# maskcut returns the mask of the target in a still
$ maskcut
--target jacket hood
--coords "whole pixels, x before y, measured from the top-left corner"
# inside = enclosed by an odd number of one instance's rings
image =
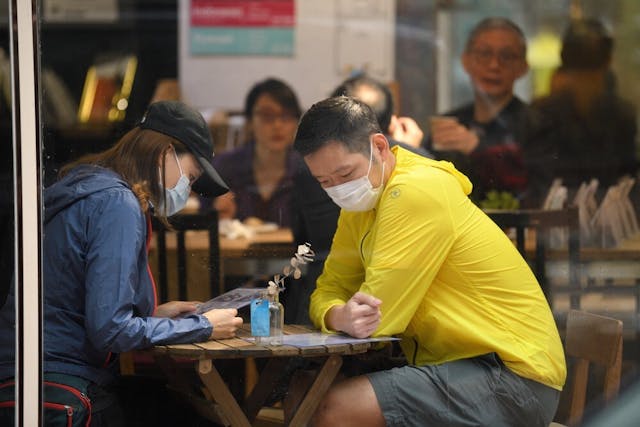
[[[60,180],[44,190],[45,219],[44,220],[45,224],[58,213],[74,203],[95,193],[109,188],[124,187],[129,188],[128,184],[116,173],[108,169],[99,166],[91,165],[82,165],[73,169]]]
[[[468,177],[456,169],[452,162],[441,160],[435,160],[421,156],[420,159],[427,162],[428,166],[436,168],[448,173],[456,179],[465,195],[469,195],[472,190],[472,184]],[[409,151],[399,146],[393,146],[391,150],[397,157],[402,151],[402,155],[406,155]]]
[[[463,192],[467,195],[471,194],[472,188],[472,184],[468,177],[456,169],[452,162],[441,160],[438,161],[434,160],[429,160],[431,166],[442,170],[452,175],[457,180],[460,185]]]

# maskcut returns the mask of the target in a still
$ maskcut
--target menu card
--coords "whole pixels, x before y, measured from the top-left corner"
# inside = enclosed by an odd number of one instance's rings
[[[253,299],[260,298],[265,293],[266,289],[264,288],[237,288],[232,290],[211,299],[199,305],[196,311],[197,314],[201,314],[207,311],[214,309],[234,308],[239,309],[250,304]]]

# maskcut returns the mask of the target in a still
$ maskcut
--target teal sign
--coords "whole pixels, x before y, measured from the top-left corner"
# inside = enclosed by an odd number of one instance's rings
[[[266,28],[192,27],[190,31],[190,46],[192,55],[259,55],[282,56],[293,56],[294,50],[294,34],[292,28]]]

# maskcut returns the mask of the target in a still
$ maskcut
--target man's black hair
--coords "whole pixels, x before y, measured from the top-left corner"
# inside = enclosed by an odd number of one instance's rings
[[[294,148],[303,156],[313,153],[324,146],[332,142],[342,143],[351,152],[369,153],[370,148],[369,136],[376,133],[382,133],[380,127],[373,111],[366,103],[351,97],[339,96],[326,99],[315,104],[303,115],[298,126],[294,144]]]

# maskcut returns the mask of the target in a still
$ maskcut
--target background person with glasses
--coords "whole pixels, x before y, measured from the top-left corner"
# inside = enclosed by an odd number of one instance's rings
[[[253,85],[246,97],[244,111],[250,137],[247,143],[235,149],[216,156],[212,162],[230,188],[230,192],[214,200],[213,207],[218,210],[220,218],[236,218],[243,221],[253,217],[285,227],[291,227],[291,195],[293,184],[293,176],[301,160],[292,149],[292,145],[301,111],[298,99],[292,88],[283,81],[273,78],[268,78]],[[211,207],[211,200],[205,200],[205,208]]]
[[[481,21],[471,30],[462,58],[462,64],[473,85],[474,101],[432,119],[427,148],[433,151],[437,158],[452,161],[456,167],[470,178],[474,187],[471,197],[476,202],[482,201],[490,190],[506,191],[519,198],[525,189],[527,182],[521,151],[527,108],[526,104],[515,96],[513,90],[515,81],[526,74],[528,70],[526,59],[526,40],[520,28],[507,18],[491,17]]]

